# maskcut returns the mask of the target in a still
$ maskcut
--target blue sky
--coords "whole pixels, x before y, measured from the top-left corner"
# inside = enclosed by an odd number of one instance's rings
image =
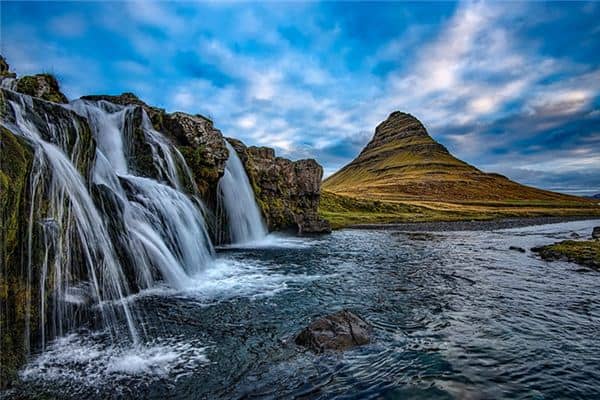
[[[600,193],[600,3],[488,3],[484,2],[444,3],[237,3],[83,2],[63,3],[1,2],[0,51],[19,75],[50,71],[58,77],[69,99],[88,94],[117,94],[130,90],[148,103],[172,110],[209,115],[226,136],[238,137],[248,144],[274,146],[280,155],[295,158],[316,157],[328,175],[355,157],[372,136],[375,126],[394,110],[410,112],[421,120],[432,135],[459,157],[487,171],[500,172],[523,183],[578,194]]]

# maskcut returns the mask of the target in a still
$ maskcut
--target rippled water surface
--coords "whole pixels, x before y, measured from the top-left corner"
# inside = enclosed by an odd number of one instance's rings
[[[280,239],[254,247],[221,249],[217,263],[197,277],[188,290],[178,291],[160,287],[132,297],[130,301],[144,317],[146,341],[137,348],[99,333],[79,332],[57,340],[47,351],[33,359],[22,372],[24,383],[15,393],[42,394],[47,397],[79,398],[353,398],[478,399],[501,398],[600,398],[600,273],[565,262],[544,263],[533,254],[509,250],[510,245],[529,248],[569,237],[573,231],[587,236],[600,221],[593,220],[487,232],[448,232],[411,234],[397,231],[343,230],[328,236],[305,239]],[[337,311],[347,307],[368,320],[375,328],[372,343],[346,352],[316,355],[296,347],[292,338],[314,317]]]

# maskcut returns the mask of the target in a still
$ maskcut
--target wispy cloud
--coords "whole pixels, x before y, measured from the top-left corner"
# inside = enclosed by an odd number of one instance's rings
[[[376,124],[396,109],[411,112],[423,121],[434,137],[471,163],[535,184],[557,186],[560,175],[565,179],[563,187],[590,186],[590,170],[600,174],[600,166],[594,165],[600,152],[597,137],[600,108],[600,7],[593,3],[583,4],[495,3],[475,2],[435,4],[369,3],[288,3],[284,4],[212,3],[110,2],[67,5],[60,3],[3,3],[0,49],[20,74],[51,70],[59,76],[69,97],[91,93],[133,91],[147,101],[169,109],[210,115],[226,135],[240,138],[250,144],[272,146],[289,157],[317,157],[329,174],[353,158],[368,141]]]

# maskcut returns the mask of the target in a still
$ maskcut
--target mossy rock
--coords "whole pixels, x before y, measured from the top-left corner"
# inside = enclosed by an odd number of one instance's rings
[[[3,267],[0,271],[0,332],[2,330],[0,360],[0,388],[8,386],[15,379],[17,370],[25,360],[24,319],[27,310],[25,309],[27,293],[24,282],[20,278],[20,264],[22,245],[25,199],[28,178],[33,158],[32,151],[27,143],[0,125],[0,237],[0,256]]]
[[[60,90],[59,84],[55,77],[49,74],[37,74],[39,75],[25,76],[17,80],[16,91],[25,94],[48,101],[58,103],[66,103],[69,101],[66,97]]]
[[[532,250],[540,255],[541,258],[548,261],[562,260],[576,263],[585,266],[597,269],[600,268],[600,240],[590,240],[584,241],[566,240],[550,245],[533,248]]]

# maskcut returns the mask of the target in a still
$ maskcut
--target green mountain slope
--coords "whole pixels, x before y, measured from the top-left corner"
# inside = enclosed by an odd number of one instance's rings
[[[518,184],[501,175],[483,172],[453,156],[445,147],[434,140],[428,133],[420,121],[411,115],[397,111],[392,113],[386,120],[377,126],[373,138],[356,159],[325,180],[322,189],[336,194],[368,199],[400,201],[407,200],[454,202],[493,201],[559,201],[578,202],[586,200],[577,197],[560,194]]]

